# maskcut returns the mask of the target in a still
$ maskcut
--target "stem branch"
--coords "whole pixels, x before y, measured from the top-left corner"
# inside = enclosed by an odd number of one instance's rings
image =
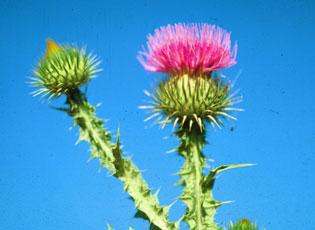
[[[75,124],[80,127],[80,141],[88,141],[91,145],[91,157],[99,159],[102,167],[106,167],[110,172],[124,184],[124,189],[131,197],[134,200],[136,208],[143,214],[142,217],[149,220],[152,225],[153,226],[163,230],[172,230],[178,228],[178,224],[168,222],[168,207],[162,206],[159,203],[157,196],[151,194],[151,191],[138,168],[133,163],[131,160],[124,157],[120,147],[119,135],[117,143],[112,143],[110,134],[103,126],[103,122],[95,116],[95,107],[89,104],[84,95],[79,90],[75,90],[67,93],[67,102],[69,105],[69,115],[73,117]]]

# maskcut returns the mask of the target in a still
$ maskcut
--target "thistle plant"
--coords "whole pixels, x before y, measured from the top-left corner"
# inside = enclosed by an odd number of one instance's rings
[[[181,221],[185,221],[191,229],[203,230],[207,229],[211,230],[222,229],[215,221],[216,209],[226,202],[215,200],[212,191],[218,174],[229,169],[251,166],[251,164],[242,164],[224,165],[211,169],[205,174],[207,159],[203,153],[203,149],[206,143],[206,132],[209,126],[214,128],[223,126],[223,118],[236,120],[232,113],[242,110],[233,106],[242,99],[232,92],[232,86],[230,82],[222,77],[217,71],[235,64],[236,58],[237,44],[231,47],[230,34],[219,27],[206,24],[201,25],[193,24],[176,24],[157,29],[154,34],[148,36],[147,50],[140,51],[138,55],[139,60],[146,70],[153,72],[161,72],[167,74],[151,92],[145,91],[151,99],[150,104],[139,107],[147,109],[152,113],[146,120],[154,119],[163,127],[170,123],[174,126],[174,134],[181,140],[176,152],[186,160],[178,173],[180,177],[179,185],[183,186],[183,191],[180,198],[187,207],[186,212],[176,221],[170,221],[168,216],[170,205],[160,205],[157,193],[153,194],[138,168],[123,152],[121,148],[119,130],[115,141],[104,126],[104,121],[96,116],[96,107],[88,102],[84,87],[100,70],[100,61],[96,56],[74,46],[58,44],[52,40],[47,40],[47,49],[34,72],[31,84],[37,88],[33,95],[42,95],[52,99],[62,95],[66,96],[66,107],[58,110],[64,111],[73,118],[74,124],[79,127],[80,136],[78,141],[87,141],[91,147],[91,158],[97,158],[100,162],[101,167],[106,168],[111,174],[122,182],[125,190],[134,201],[137,212],[135,216],[144,218],[150,222],[150,229],[174,230],[179,229]],[[247,226],[244,221],[236,224],[231,224],[228,229],[244,229],[236,226]],[[110,225],[107,229],[114,229]]]
[[[141,52],[138,57],[146,70],[154,72],[162,72],[167,74],[166,79],[162,80],[159,86],[155,89],[153,94],[148,94],[152,98],[151,105],[142,107],[149,109],[153,114],[150,118],[156,117],[163,126],[171,121],[176,129],[175,134],[180,140],[180,144],[177,149],[178,154],[185,158],[185,162],[178,174],[181,178],[178,184],[184,186],[183,192],[180,198],[187,206],[186,212],[183,219],[187,222],[191,229],[219,229],[214,220],[216,209],[226,202],[214,200],[212,191],[217,174],[229,169],[248,166],[252,164],[244,164],[224,165],[209,171],[207,175],[203,174],[206,164],[206,158],[202,151],[206,142],[206,124],[219,127],[223,124],[221,118],[237,119],[230,114],[231,111],[241,111],[233,106],[241,100],[235,93],[231,93],[231,84],[213,71],[231,66],[236,63],[237,44],[231,49],[230,34],[218,27],[205,24],[200,26],[193,24],[188,25],[182,24],[177,24],[173,26],[162,27],[153,34],[148,36],[148,50]]]

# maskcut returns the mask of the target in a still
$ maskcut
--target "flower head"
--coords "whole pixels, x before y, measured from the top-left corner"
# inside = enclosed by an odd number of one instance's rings
[[[241,111],[241,109],[231,107],[242,99],[234,93],[231,93],[231,84],[219,77],[215,77],[202,75],[195,77],[191,77],[186,74],[182,75],[169,77],[165,82],[161,81],[159,86],[155,88],[154,95],[147,92],[146,93],[152,100],[148,106],[141,106],[142,109],[149,109],[153,114],[145,120],[149,120],[152,118],[156,118],[163,128],[168,123],[172,123],[181,127],[187,126],[190,130],[193,127],[198,127],[202,131],[205,129],[204,124],[207,123],[220,128],[223,123],[220,118],[229,118],[235,120],[237,119],[229,114],[230,112],[237,111]]]
[[[87,83],[99,71],[98,67],[99,63],[98,59],[94,56],[86,53],[85,49],[80,49],[76,47],[68,46],[61,46],[52,40],[47,40],[47,47],[45,55],[43,56],[34,72],[35,78],[34,76],[32,84],[40,88],[34,92],[34,95],[44,94],[53,97],[57,97],[70,91],[76,89],[82,85]]]
[[[192,75],[212,72],[235,64],[236,62],[237,45],[235,44],[231,50],[230,34],[219,27],[214,25],[204,24],[200,25],[196,24],[177,24],[173,25],[168,25],[159,29],[156,29],[154,35],[149,34],[147,43],[148,49],[138,53],[138,58],[139,60],[147,71],[169,73],[173,75],[184,74]]]

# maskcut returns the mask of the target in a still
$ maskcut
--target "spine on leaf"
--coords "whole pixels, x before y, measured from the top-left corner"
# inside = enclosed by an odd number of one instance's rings
[[[138,168],[133,164],[131,160],[124,157],[121,148],[119,134],[118,132],[117,144],[112,143],[110,134],[103,128],[103,121],[97,118],[95,112],[95,107],[89,104],[84,95],[78,90],[67,92],[67,102],[69,105],[69,115],[73,117],[75,124],[80,127],[80,137],[79,141],[88,141],[91,145],[91,158],[98,158],[102,167],[106,167],[114,176],[123,182],[125,191],[128,192],[131,197],[134,201],[138,212],[135,216],[144,218],[150,221],[151,227],[155,227],[155,229],[178,229],[178,223],[170,223],[168,220],[168,207],[160,205],[158,200],[157,195],[152,195],[150,189],[141,174]]]

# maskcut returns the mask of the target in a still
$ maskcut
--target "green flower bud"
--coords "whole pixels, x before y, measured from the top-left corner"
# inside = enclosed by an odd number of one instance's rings
[[[230,111],[239,109],[229,107],[236,103],[239,99],[230,94],[231,89],[231,85],[218,77],[216,78],[205,75],[191,77],[186,74],[185,75],[173,76],[167,79],[165,82],[161,82],[159,86],[155,90],[155,95],[150,95],[153,99],[153,106],[141,107],[144,108],[150,108],[154,113],[151,117],[147,118],[158,117],[161,113],[167,118],[161,121],[162,127],[168,122],[172,122],[181,126],[186,126],[190,129],[194,126],[200,127],[201,132],[204,128],[204,123],[207,122],[214,126],[214,125],[221,126],[222,122],[219,117],[227,117],[232,119],[236,119],[228,113]]]
[[[52,40],[48,40],[46,54],[43,56],[34,72],[35,77],[33,80],[32,84],[41,88],[34,92],[34,95],[44,94],[50,97],[57,97],[81,86],[85,84],[99,72],[98,66],[100,62],[96,57],[91,54],[87,55],[85,49],[78,49],[77,47],[65,46],[60,46]]]
[[[240,220],[236,223],[234,224],[230,224],[229,228],[227,229],[230,230],[258,230],[258,229],[257,225],[251,222],[250,220],[246,219],[242,219]]]

